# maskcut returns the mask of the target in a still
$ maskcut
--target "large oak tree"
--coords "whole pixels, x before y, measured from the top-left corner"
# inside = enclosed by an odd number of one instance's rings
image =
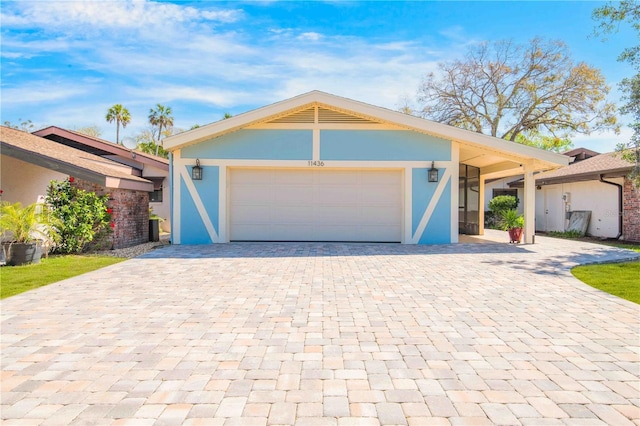
[[[428,74],[420,87],[418,97],[423,117],[492,136],[560,151],[570,143],[566,137],[578,133],[587,134],[595,130],[610,129],[618,130],[614,105],[605,101],[609,89],[600,71],[584,63],[573,63],[566,45],[559,41],[547,41],[537,38],[525,45],[519,45],[507,40],[476,45],[469,50],[464,59],[440,63],[437,72]]]
[[[620,107],[620,112],[631,116],[634,121],[630,125],[633,133],[629,141],[618,145],[617,150],[622,153],[622,157],[635,164],[634,168],[629,177],[634,183],[636,187],[640,189],[640,45],[634,45],[624,49],[618,57],[619,61],[631,63],[635,70],[635,75],[623,79],[620,84],[623,95],[622,100],[624,104]],[[594,10],[593,17],[600,23],[594,33],[603,37],[607,34],[617,32],[620,23],[629,23],[640,37],[640,3],[635,0],[623,0],[618,2],[611,2]]]

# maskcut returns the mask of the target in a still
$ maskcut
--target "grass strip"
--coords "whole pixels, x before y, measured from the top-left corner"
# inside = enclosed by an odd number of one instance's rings
[[[52,256],[41,259],[41,263],[19,266],[4,266],[0,268],[0,300],[20,293],[56,282],[127,260],[128,259],[107,256],[87,255],[65,255],[63,256]]]

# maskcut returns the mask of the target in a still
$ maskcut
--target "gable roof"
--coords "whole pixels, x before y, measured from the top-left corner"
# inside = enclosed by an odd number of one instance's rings
[[[541,173],[536,176],[536,182],[542,185],[554,183],[599,179],[600,175],[604,175],[607,177],[619,177],[624,176],[632,170],[633,164],[621,158],[615,153],[606,153],[591,157],[581,161],[575,162],[565,167],[554,170]]]
[[[327,119],[332,121],[333,125],[346,122],[354,128],[360,124],[364,125],[387,124],[399,129],[411,130],[460,143],[460,162],[481,168],[483,174],[488,177],[508,176],[522,172],[522,164],[527,161],[533,161],[535,170],[548,170],[568,164],[568,157],[555,153],[439,123],[380,107],[318,91],[313,91],[304,94],[170,137],[164,140],[165,150],[172,151],[208,140],[260,123],[300,125],[330,126],[329,122],[324,123],[320,122],[320,110],[330,111],[335,117]],[[318,108],[317,123],[310,122],[309,108]]]
[[[580,147],[564,152],[562,154],[570,157],[574,157],[578,158],[582,160],[588,158],[594,157],[595,156],[600,155],[600,153],[586,148]]]
[[[109,158],[115,161],[121,162],[137,169],[142,169],[144,165],[148,165],[169,171],[169,163],[168,159],[128,148],[105,140],[78,132],[61,128],[56,126],[49,126],[49,127],[33,132],[33,134],[50,140],[100,156]]]
[[[153,191],[153,183],[147,180],[131,174],[131,168],[101,157],[25,132],[0,125],[1,154],[16,158],[23,161],[99,184],[108,188],[129,189],[149,192]]]
[[[619,157],[617,153],[607,153],[594,156],[581,161],[574,162],[567,166],[558,169],[540,173],[535,176],[537,185],[546,185],[575,182],[594,180],[599,180],[601,175],[604,178],[613,178],[626,176],[633,168],[633,164]],[[523,187],[523,180],[520,179],[507,184],[511,187]]]

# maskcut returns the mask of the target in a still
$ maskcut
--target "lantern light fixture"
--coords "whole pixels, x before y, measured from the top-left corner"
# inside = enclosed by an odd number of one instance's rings
[[[200,165],[200,163],[199,159],[196,159],[196,165],[192,167],[192,172],[191,174],[192,180],[202,180],[203,174],[203,169]]]
[[[439,176],[439,170],[435,167],[435,163],[433,160],[432,163],[431,167],[428,171],[428,181],[431,182],[438,182]]]

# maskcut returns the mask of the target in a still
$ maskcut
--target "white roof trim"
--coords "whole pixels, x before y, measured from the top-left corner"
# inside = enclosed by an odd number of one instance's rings
[[[319,91],[313,91],[201,127],[164,139],[164,149],[171,151],[201,142],[208,139],[246,127],[256,122],[262,122],[280,115],[315,104],[323,104],[392,123],[413,130],[429,134],[444,139],[481,147],[509,154],[524,159],[532,158],[547,164],[547,168],[568,165],[568,157],[564,155],[486,135],[462,129],[399,112]]]

